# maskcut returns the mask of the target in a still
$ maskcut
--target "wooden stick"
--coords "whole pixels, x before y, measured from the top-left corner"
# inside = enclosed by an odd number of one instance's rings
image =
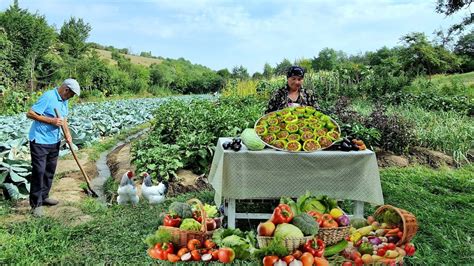
[[[81,165],[79,161],[71,144],[72,143],[70,143],[66,141],[71,152],[84,177],[86,181],[88,189],[94,197],[98,197],[98,195],[92,188],[90,182],[90,180],[87,174]],[[65,130],[64,125],[61,125],[61,128],[64,136],[66,137],[66,133]],[[61,118],[59,113],[57,109],[56,108],[54,109],[57,118]]]

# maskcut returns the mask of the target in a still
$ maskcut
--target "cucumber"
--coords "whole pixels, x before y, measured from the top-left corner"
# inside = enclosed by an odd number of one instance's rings
[[[339,242],[338,243],[331,246],[325,248],[324,255],[326,257],[331,256],[337,254],[342,251],[347,247],[348,243],[346,240],[343,240]]]

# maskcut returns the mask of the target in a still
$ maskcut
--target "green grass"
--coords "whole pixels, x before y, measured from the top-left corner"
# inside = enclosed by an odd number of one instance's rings
[[[206,191],[198,193],[192,193],[169,199],[159,206],[150,206],[144,202],[135,207],[114,205],[106,207],[91,199],[84,200],[79,206],[85,213],[95,217],[91,222],[72,227],[50,218],[45,218],[0,225],[0,264],[48,264],[52,263],[87,264],[148,264],[155,263],[146,255],[146,246],[143,242],[144,238],[158,228],[157,217],[173,200],[183,201],[196,196],[204,202],[213,202],[213,193]],[[418,249],[415,256],[407,259],[408,264],[438,265],[443,264],[465,264],[474,260],[472,253],[474,231],[472,227],[474,220],[472,213],[474,201],[474,166],[467,166],[454,170],[448,169],[434,170],[422,167],[380,169],[385,202],[409,211],[416,215],[420,228],[417,235],[413,240]],[[375,212],[376,206],[369,206],[366,210],[366,216]],[[241,262],[233,265],[255,265],[255,261]]]

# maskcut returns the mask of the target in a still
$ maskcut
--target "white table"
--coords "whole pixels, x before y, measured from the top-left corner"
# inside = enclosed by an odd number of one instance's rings
[[[243,145],[239,152],[223,149],[222,144],[231,138],[219,138],[216,148],[209,176],[209,180],[215,190],[215,201],[217,206],[221,205],[223,199],[226,204],[226,214],[229,228],[235,227],[235,219],[268,219],[271,214],[255,213],[236,213],[236,200],[243,199],[274,199],[284,196],[296,198],[309,191],[314,195],[327,195],[331,198],[352,200],[355,204],[354,216],[363,216],[364,202],[380,205],[384,203],[379,174],[375,153],[369,150],[345,152],[339,151],[319,151],[311,153],[295,153],[279,151],[271,149],[265,149],[261,151],[250,151]]]

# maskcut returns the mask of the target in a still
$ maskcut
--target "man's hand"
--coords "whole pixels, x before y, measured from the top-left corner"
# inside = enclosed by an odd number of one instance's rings
[[[64,122],[62,118],[51,118],[51,120],[50,124],[55,125],[59,127],[63,125]]]
[[[72,139],[71,135],[67,135],[65,138],[67,143],[72,144]]]

